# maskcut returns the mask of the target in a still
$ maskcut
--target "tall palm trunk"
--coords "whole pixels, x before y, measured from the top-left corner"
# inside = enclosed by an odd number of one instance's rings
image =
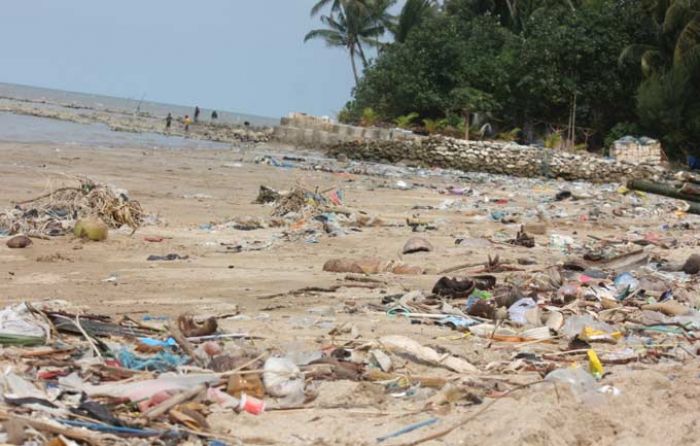
[[[349,53],[351,61],[352,69],[355,81],[355,85],[356,87],[359,83],[359,79],[357,71],[356,63],[355,58],[355,47],[352,43],[349,47]]]
[[[366,69],[368,66],[368,62],[365,55],[364,51],[360,42],[358,40],[357,45],[357,49],[363,64],[363,67]]]
[[[469,110],[464,109],[466,110],[463,111],[464,115],[465,139],[468,143],[470,137],[469,132],[470,134],[470,114]]]

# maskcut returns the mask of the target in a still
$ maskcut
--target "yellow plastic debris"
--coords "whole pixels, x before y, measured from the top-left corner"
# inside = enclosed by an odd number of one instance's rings
[[[587,354],[589,361],[589,370],[592,375],[597,379],[601,379],[604,373],[604,369],[602,364],[596,353],[593,349],[588,349]]]
[[[586,326],[581,331],[579,335],[579,339],[588,342],[603,342],[616,343],[623,336],[621,332],[617,332],[609,333]]]

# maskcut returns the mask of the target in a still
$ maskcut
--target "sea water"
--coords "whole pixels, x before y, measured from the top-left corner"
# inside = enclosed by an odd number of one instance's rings
[[[38,143],[83,146],[102,148],[115,148],[124,147],[180,149],[225,149],[231,147],[230,144],[150,133],[137,133],[112,131],[109,127],[102,123],[84,124],[54,119],[0,112],[0,142]]]
[[[122,98],[100,95],[73,92],[13,84],[0,83],[0,98],[8,98],[20,100],[31,101],[39,106],[43,103],[66,105],[71,107],[92,109],[100,111],[113,111],[133,113],[138,111],[149,113],[155,116],[164,117],[169,113],[178,116],[188,115],[193,116],[195,105],[199,106],[201,110],[200,120],[209,120],[212,110],[208,108],[206,104],[193,104],[189,106],[167,104],[147,101],[147,97]],[[250,122],[253,126],[273,126],[279,122],[275,118],[217,110],[218,120],[225,123],[242,124],[246,121]]]

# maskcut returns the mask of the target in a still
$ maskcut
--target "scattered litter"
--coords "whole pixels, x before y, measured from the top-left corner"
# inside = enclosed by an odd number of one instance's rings
[[[161,255],[149,255],[147,259],[145,260],[150,261],[168,261],[181,260],[185,260],[189,258],[189,255],[181,255],[174,253],[169,253],[171,254]]]

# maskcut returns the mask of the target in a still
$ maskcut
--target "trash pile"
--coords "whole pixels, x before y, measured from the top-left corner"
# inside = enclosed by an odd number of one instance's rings
[[[143,224],[144,213],[140,203],[129,198],[126,191],[96,183],[90,179],[82,178],[77,186],[62,187],[51,191],[36,198],[16,203],[14,208],[0,211],[0,236],[23,234],[27,236],[43,238],[64,235],[74,229],[77,220],[88,217],[96,218],[111,228],[118,228],[125,225],[135,231]]]
[[[125,316],[116,321],[106,316],[87,313],[84,308],[75,308],[63,301],[12,304],[0,311],[1,375],[0,418],[6,421],[0,432],[0,442],[15,444],[97,445],[110,444],[138,445],[161,444],[220,445],[239,444],[240,438],[211,432],[208,418],[213,415],[223,415],[233,420],[242,413],[264,417],[267,411],[312,407],[322,390],[323,381],[368,381],[377,383],[373,390],[397,395],[425,387],[435,394],[426,405],[426,410],[443,411],[461,400],[465,404],[479,404],[482,398],[474,392],[465,392],[445,376],[418,376],[402,371],[408,362],[462,375],[475,375],[479,370],[466,359],[400,335],[382,336],[373,340],[361,339],[356,331],[346,326],[335,327],[328,332],[328,342],[311,351],[281,351],[273,346],[264,348],[253,334],[221,332],[217,317],[184,314],[171,321],[150,317],[141,321]],[[348,335],[355,339],[348,342],[333,340]]]
[[[583,367],[599,380],[605,376],[603,365],[636,362],[652,363],[669,359],[680,361],[696,358],[700,351],[700,300],[698,296],[700,264],[700,256],[692,255],[682,265],[651,258],[648,251],[640,249],[615,255],[609,253],[596,255],[591,252],[583,257],[545,268],[512,272],[498,279],[485,271],[494,271],[492,259],[478,270],[466,271],[455,277],[445,276],[438,280],[429,294],[418,291],[382,297],[381,306],[371,305],[370,309],[383,311],[391,318],[407,318],[411,323],[444,326],[484,340],[512,343],[518,353],[516,357],[487,364],[485,368],[492,372],[538,371],[545,375],[575,360],[589,364]]]
[[[320,236],[341,237],[353,232],[361,232],[363,227],[373,227],[385,225],[381,218],[370,216],[365,212],[343,206],[344,191],[335,187],[325,190],[310,190],[299,185],[289,191],[278,191],[261,184],[258,196],[252,203],[271,207],[270,217],[239,216],[231,220],[220,223],[211,223],[200,225],[198,229],[208,232],[236,230],[237,231],[253,231],[272,228],[280,230],[270,235],[268,239],[253,238],[237,240],[236,242],[224,241],[219,243],[227,253],[264,250],[270,248],[278,242],[303,241],[307,243],[320,243]]]
[[[2,346],[0,384],[2,390],[0,419],[7,421],[0,433],[0,443],[69,445],[78,444],[178,444],[191,437],[190,444],[229,444],[227,439],[208,434],[207,415],[214,411],[232,413],[243,411],[257,415],[263,412],[266,404],[262,399],[266,393],[282,397],[303,395],[304,382],[297,367],[288,360],[273,357],[250,346],[229,341],[246,338],[246,335],[218,333],[216,317],[199,318],[183,314],[170,326],[135,320],[125,316],[117,322],[106,316],[89,314],[62,301],[50,301],[10,305],[0,311],[0,342]]]

